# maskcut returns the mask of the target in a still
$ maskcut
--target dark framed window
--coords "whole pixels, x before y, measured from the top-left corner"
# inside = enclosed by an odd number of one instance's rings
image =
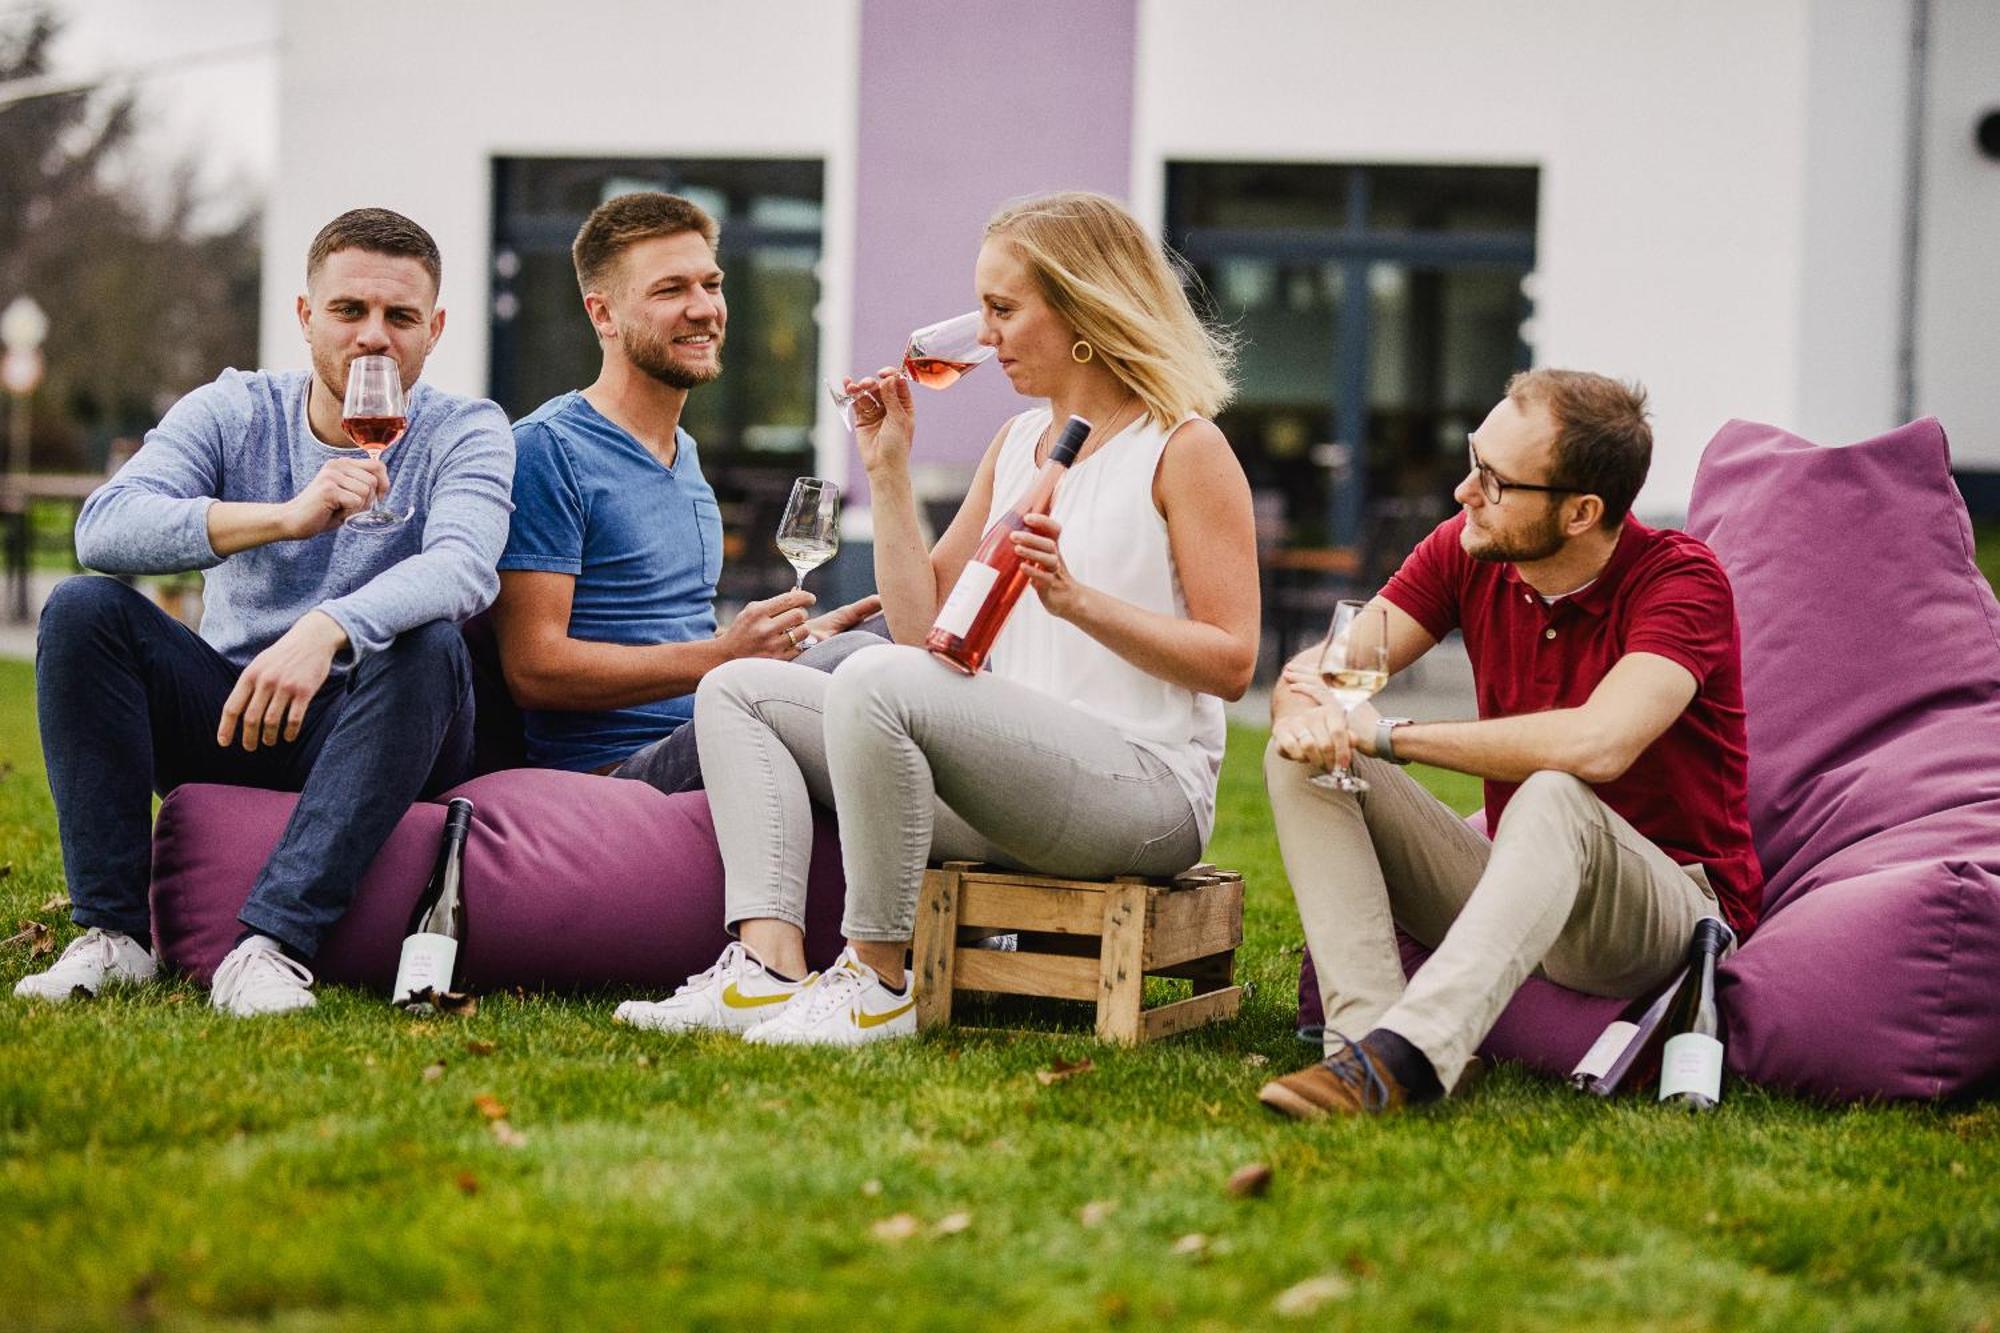
[[[1383,510],[1445,513],[1450,490],[1463,473],[1463,439],[1499,396],[1509,375],[1531,363],[1523,331],[1530,315],[1539,176],[1535,168],[1229,162],[1168,164],[1168,239],[1194,266],[1214,315],[1237,331],[1241,341],[1240,396],[1219,422],[1238,449],[1256,489],[1292,544],[1357,544]]]
[[[569,249],[590,210],[611,197],[639,190],[663,190],[692,199],[718,219],[729,319],[722,378],[690,394],[682,424],[700,443],[704,469],[724,505],[728,545],[725,580],[753,586],[780,563],[768,543],[747,540],[774,491],[780,506],[793,476],[812,471],[818,344],[817,310],[823,226],[823,166],[817,160],[545,158],[495,158],[489,392],[513,418],[523,416],[553,396],[588,385],[598,375],[600,353],[581,305]]]

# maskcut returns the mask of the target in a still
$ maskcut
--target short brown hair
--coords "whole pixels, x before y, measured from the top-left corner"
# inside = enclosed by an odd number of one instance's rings
[[[441,256],[435,241],[427,231],[412,220],[391,210],[380,208],[359,208],[343,213],[321,228],[309,248],[307,259],[307,280],[309,284],[327,258],[339,251],[353,249],[416,260],[431,277],[435,288],[441,287]]]
[[[1601,527],[1613,529],[1623,522],[1648,474],[1652,447],[1646,391],[1637,383],[1628,384],[1596,373],[1554,369],[1537,369],[1516,374],[1507,383],[1505,395],[1519,406],[1539,403],[1547,408],[1556,425],[1552,484],[1598,496],[1605,507]]]
[[[713,250],[719,238],[719,226],[711,215],[688,199],[662,192],[648,191],[618,196],[599,205],[584,222],[572,244],[572,254],[581,293],[599,289],[609,269],[629,246],[644,240],[697,231]]]

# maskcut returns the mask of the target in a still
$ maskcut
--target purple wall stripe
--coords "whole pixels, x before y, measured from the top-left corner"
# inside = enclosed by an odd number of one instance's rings
[[[1016,0],[951,4],[933,0],[862,0],[860,37],[853,351],[857,370],[895,362],[911,329],[974,308],[973,268],[986,219],[1007,199],[1055,189],[1090,188],[1125,200],[1130,192],[1138,0]],[[1013,394],[1004,377],[988,364],[945,393],[918,390],[919,425],[914,463],[974,464],[1007,417],[1031,404]],[[849,472],[858,499],[866,490],[858,455]]]

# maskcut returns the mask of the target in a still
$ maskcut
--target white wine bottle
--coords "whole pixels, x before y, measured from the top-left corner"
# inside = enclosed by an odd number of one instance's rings
[[[413,1012],[431,1012],[433,996],[453,992],[460,946],[464,938],[463,857],[474,804],[463,797],[448,802],[441,844],[431,876],[412,913],[402,948],[392,995],[394,1003]]]
[[[1662,1051],[1659,1100],[1701,1112],[1719,1104],[1724,1057],[1721,1023],[1716,997],[1717,964],[1735,940],[1732,930],[1717,917],[1704,917],[1697,921],[1689,948],[1687,974],[1664,1026],[1668,1034]]]

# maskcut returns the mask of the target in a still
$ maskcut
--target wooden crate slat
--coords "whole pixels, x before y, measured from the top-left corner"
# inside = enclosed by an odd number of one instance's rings
[[[1140,1015],[1141,1041],[1151,1041],[1218,1020],[1234,1016],[1239,1010],[1242,996],[1242,986],[1231,986],[1225,989],[1213,991],[1146,1010]]]
[[[1099,989],[1099,965],[1097,959],[971,949],[958,951],[955,984],[960,989],[1083,1000],[1096,1000]]]
[[[970,878],[961,881],[958,915],[959,925],[1065,934],[1100,934],[1105,902],[1102,890],[1087,893],[1067,888],[1031,887]]]
[[[1144,966],[1147,971],[1236,948],[1241,944],[1242,890],[1241,881],[1228,881],[1192,892],[1155,894],[1149,904],[1149,919]]]

